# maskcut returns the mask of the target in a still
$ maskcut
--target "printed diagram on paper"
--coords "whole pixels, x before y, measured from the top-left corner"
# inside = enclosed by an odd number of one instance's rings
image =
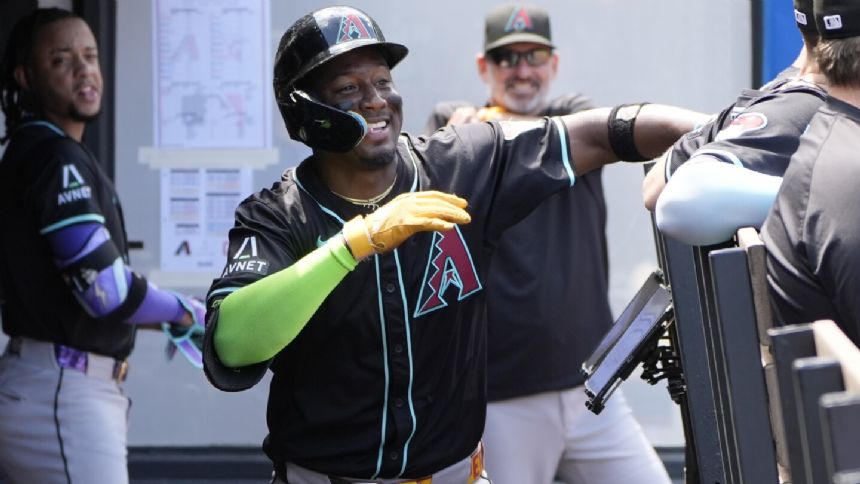
[[[214,276],[222,269],[225,262],[228,231],[232,227],[234,210],[252,190],[251,154],[271,151],[271,87],[269,62],[269,5],[267,0],[156,0],[153,6],[154,92],[154,150],[164,159],[173,160],[161,164],[161,243],[160,270],[166,273],[209,273]]]
[[[269,146],[268,98],[270,87],[267,63],[269,24],[266,0],[157,0],[155,8],[155,120],[156,146],[160,148],[259,148]]]

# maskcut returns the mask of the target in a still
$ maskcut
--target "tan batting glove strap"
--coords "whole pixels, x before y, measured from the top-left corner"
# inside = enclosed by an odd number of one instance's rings
[[[348,248],[355,259],[359,261],[373,254],[374,250],[371,244],[371,240],[367,225],[363,216],[357,216],[344,224],[342,232],[343,236]]]

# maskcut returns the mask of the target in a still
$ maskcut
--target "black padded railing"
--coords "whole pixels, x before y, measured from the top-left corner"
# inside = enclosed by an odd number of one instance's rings
[[[830,320],[805,325],[774,327],[767,293],[766,250],[755,229],[745,228],[724,244],[706,247],[688,246],[654,231],[660,271],[654,273],[671,295],[665,322],[653,317],[654,327],[666,333],[659,339],[648,339],[652,349],[620,345],[630,338],[618,327],[636,328],[631,322],[649,318],[644,314],[622,315],[611,333],[618,346],[601,344],[603,353],[592,355],[585,388],[594,387],[588,407],[599,410],[614,388],[640,363],[644,364],[643,378],[653,383],[663,378],[668,379],[670,396],[680,407],[685,437],[685,483],[690,484],[797,484],[860,483],[860,351]],[[606,380],[600,359],[610,354],[610,364],[625,361],[614,373],[616,381]],[[653,282],[646,282],[628,309],[645,293]]]

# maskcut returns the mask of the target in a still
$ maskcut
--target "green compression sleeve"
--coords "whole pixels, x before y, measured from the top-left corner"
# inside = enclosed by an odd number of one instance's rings
[[[215,349],[221,362],[230,367],[240,367],[268,360],[290,343],[307,323],[326,297],[357,264],[344,242],[342,236],[338,234],[323,245],[285,269],[261,279],[226,296],[220,304],[218,323],[213,336]]]

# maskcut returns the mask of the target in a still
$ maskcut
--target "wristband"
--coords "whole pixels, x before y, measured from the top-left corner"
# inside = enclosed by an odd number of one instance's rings
[[[635,143],[634,134],[634,125],[642,107],[649,103],[641,103],[639,104],[625,104],[614,107],[610,112],[608,119],[608,136],[610,145],[614,153],[620,160],[637,162],[650,160],[651,158],[643,156],[638,150]]]

